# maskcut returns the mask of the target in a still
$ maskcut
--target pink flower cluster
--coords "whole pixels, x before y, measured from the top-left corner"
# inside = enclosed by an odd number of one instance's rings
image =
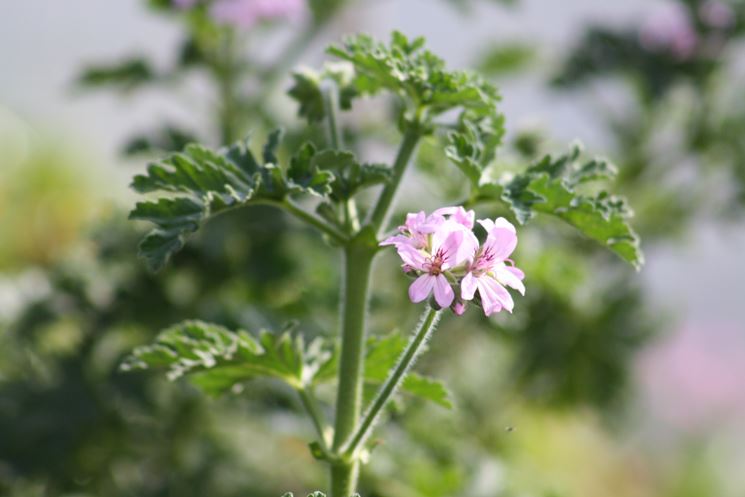
[[[403,271],[417,277],[409,289],[409,298],[416,303],[425,300],[433,293],[435,301],[442,308],[450,307],[458,315],[463,314],[467,300],[479,303],[487,316],[505,309],[511,313],[515,303],[505,286],[515,289],[524,295],[524,273],[514,265],[509,257],[517,246],[516,228],[505,218],[477,220],[486,232],[486,238],[481,245],[474,232],[475,213],[460,207],[444,207],[427,216],[424,211],[408,214],[404,225],[399,227],[399,233],[381,242],[383,246],[394,245],[403,262]]]
[[[244,28],[250,28],[260,21],[272,19],[289,19],[296,18],[303,13],[305,6],[305,0],[215,0],[209,4],[209,15],[218,23]],[[182,9],[188,9],[197,5],[201,0],[173,0],[175,6]]]

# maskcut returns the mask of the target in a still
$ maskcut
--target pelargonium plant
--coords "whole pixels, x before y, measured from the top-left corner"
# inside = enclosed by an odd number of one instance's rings
[[[525,293],[526,276],[511,259],[518,242],[517,227],[503,217],[475,219],[482,204],[500,203],[521,225],[540,213],[561,219],[637,267],[643,262],[638,239],[628,223],[631,212],[624,200],[603,191],[591,195],[588,182],[612,177],[616,169],[602,158],[582,161],[581,147],[575,146],[566,154],[545,157],[524,169],[503,174],[495,182],[495,156],[504,132],[497,88],[472,72],[449,70],[441,59],[424,48],[423,38],[410,40],[397,31],[387,45],[361,34],[327,50],[344,64],[329,64],[319,71],[296,71],[289,95],[298,102],[300,117],[327,127],[326,143],[302,143],[286,162],[277,152],[283,133],[271,132],[259,155],[254,154],[247,139],[214,151],[197,143],[152,165],[132,182],[136,192],[167,194],[138,203],[129,217],[154,223],[156,227],[140,243],[140,254],[152,270],[160,270],[183,246],[188,238],[212,217],[228,210],[259,205],[272,205],[316,229],[342,257],[343,274],[339,292],[340,312],[338,337],[305,343],[301,334],[235,331],[200,321],[186,321],[161,332],[154,344],[137,348],[122,366],[126,369],[166,368],[170,379],[186,376],[207,393],[222,393],[258,376],[281,380],[296,392],[318,437],[309,444],[312,456],[328,465],[331,497],[348,497],[356,492],[361,463],[369,457],[368,441],[386,407],[399,389],[441,404],[448,394],[440,381],[410,371],[444,312],[459,318],[470,306],[481,308],[486,316],[515,308],[515,295]],[[370,292],[370,275],[378,252],[392,246],[401,258],[403,273],[412,279],[407,295],[413,304],[423,306],[422,317],[407,342],[397,349],[390,360],[368,355],[366,316]],[[399,191],[420,140],[428,136],[440,144],[443,159],[451,161],[470,182],[470,193],[459,205],[442,207],[429,214],[421,210],[396,220],[397,231],[389,226]],[[388,93],[397,100],[396,124],[402,139],[391,165],[364,162],[344,145],[338,119],[339,109],[349,110],[357,99]],[[317,386],[331,383],[336,385],[336,399],[327,406],[316,393]],[[379,389],[368,405],[363,405],[363,383],[377,384]],[[371,368],[389,370],[385,380],[367,375]],[[372,203],[359,193],[370,188],[380,189]]]

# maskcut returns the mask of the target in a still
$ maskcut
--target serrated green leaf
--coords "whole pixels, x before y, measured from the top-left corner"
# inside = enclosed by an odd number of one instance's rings
[[[352,152],[333,150],[324,150],[316,155],[313,160],[314,165],[320,169],[332,172],[334,177],[331,187],[331,198],[337,201],[349,199],[361,189],[384,183],[390,178],[390,169],[384,164],[360,164]]]
[[[317,162],[318,155],[314,146],[310,143],[305,143],[296,154],[292,157],[287,174],[293,185],[322,197],[330,194],[332,189],[331,184],[334,179],[333,174],[320,168]]]
[[[389,44],[381,43],[366,35],[357,35],[346,39],[342,45],[329,47],[328,53],[353,64],[356,75],[354,83],[359,93],[373,95],[385,89],[403,97],[412,108],[426,109],[428,116],[433,117],[456,108],[461,108],[481,117],[489,116],[494,118],[498,115],[496,107],[500,97],[496,88],[476,74],[466,71],[448,70],[443,60],[424,48],[424,38],[410,40],[400,32],[394,32]]]
[[[257,338],[244,331],[233,332],[221,326],[199,321],[186,321],[162,331],[151,345],[139,347],[122,363],[122,369],[127,371],[160,368],[167,369],[167,378],[174,380],[186,375],[197,386],[209,394],[216,395],[226,392],[236,385],[258,377],[267,377],[279,379],[296,388],[301,388],[314,382],[317,373],[324,371],[327,362],[334,360],[334,353],[319,340],[315,340],[306,347],[302,336],[292,336],[286,332],[278,335],[263,330]]]
[[[264,164],[260,164],[249,149],[247,139],[227,148],[216,151],[191,143],[185,149],[149,166],[146,174],[135,176],[132,186],[138,193],[165,192],[178,196],[138,203],[129,218],[149,221],[158,226],[140,243],[140,255],[145,258],[150,268],[156,271],[162,268],[173,254],[184,246],[186,237],[197,230],[205,220],[226,210],[262,201],[280,201],[289,195],[310,194],[326,196],[330,193],[333,174],[319,169],[312,163],[316,148],[307,144],[293,157],[287,175],[277,164],[276,149],[280,140],[280,131],[271,133],[263,151]]]
[[[547,156],[527,169],[524,173],[516,175],[501,185],[482,185],[480,195],[487,197],[499,195],[512,209],[520,223],[525,223],[538,212],[557,216],[573,226],[586,236],[604,245],[638,269],[644,262],[637,235],[628,222],[632,214],[624,199],[604,192],[591,196],[575,191],[576,186],[593,180],[609,178],[615,174],[615,166],[602,159],[594,159],[580,164],[581,146],[575,144],[569,153],[555,157]]]

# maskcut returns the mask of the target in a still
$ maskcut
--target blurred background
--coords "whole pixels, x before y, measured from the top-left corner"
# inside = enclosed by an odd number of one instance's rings
[[[122,374],[117,368],[123,356],[173,322],[195,317],[253,331],[297,320],[306,336],[336,334],[338,259],[317,236],[276,211],[255,207],[215,218],[159,275],[148,274],[135,248],[147,227],[125,220],[135,196],[127,190],[130,178],[151,160],[196,139],[216,147],[251,132],[261,138],[278,125],[288,130],[288,146],[322,136],[322,129],[302,123],[287,92],[293,67],[322,65],[326,45],[359,30],[387,39],[392,29],[427,37],[429,47],[454,67],[479,69],[501,89],[508,133],[494,170],[518,170],[543,153],[564,151],[571,140],[582,139],[589,153],[609,156],[621,170],[613,189],[629,197],[648,262],[640,273],[552,220],[537,219],[522,229],[516,261],[527,273],[528,293],[513,315],[487,319],[474,310],[462,319],[445,319],[419,368],[446,380],[455,406],[451,411],[402,397],[391,412],[361,483],[363,496],[574,497],[742,497],[745,487],[745,143],[745,3],[737,1],[458,0],[306,1],[217,0],[211,8],[191,0],[69,1],[28,0],[0,5],[0,495],[12,497],[63,496],[278,496],[288,490],[301,493],[325,487],[325,468],[312,459],[306,445],[313,432],[291,393],[270,382],[253,382],[239,395],[207,399],[186,382],[169,383],[157,374]],[[410,179],[425,195],[402,198],[401,212],[455,202],[466,189],[465,181],[432,143],[423,143]],[[407,332],[418,310],[407,301],[394,254],[377,261],[370,333]],[[393,106],[364,103],[342,117],[348,145],[370,160],[390,160],[397,137],[385,120]],[[493,206],[484,206],[481,216],[508,215]]]

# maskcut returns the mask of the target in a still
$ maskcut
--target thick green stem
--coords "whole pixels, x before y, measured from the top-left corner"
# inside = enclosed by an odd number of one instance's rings
[[[405,133],[394,163],[392,170],[392,176],[381,192],[374,209],[371,214],[369,222],[373,227],[377,235],[381,236],[385,229],[394,199],[400,183],[421,136],[420,130],[415,126],[410,126]]]
[[[354,458],[356,452],[365,442],[370,435],[379,416],[383,409],[388,403],[405,378],[408,372],[422,351],[424,346],[435,328],[442,311],[429,307],[424,313],[418,327],[401,356],[396,366],[380,389],[354,434],[345,446],[343,450],[345,456]]]
[[[343,445],[355,430],[361,411],[364,357],[366,308],[371,267],[375,251],[359,240],[352,240],[344,249],[343,298],[341,313],[341,350],[339,370],[335,425],[332,452],[338,454]],[[358,468],[358,461],[338,461],[331,466],[331,497],[350,497],[355,491]]]

